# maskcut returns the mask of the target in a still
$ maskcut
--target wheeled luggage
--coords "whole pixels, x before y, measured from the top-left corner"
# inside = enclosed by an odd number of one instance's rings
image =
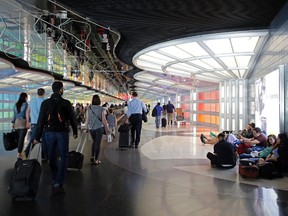
[[[37,193],[40,178],[42,170],[42,168],[38,160],[40,148],[40,145],[38,149],[37,159],[17,160],[15,164],[13,174],[8,191],[12,196],[13,194],[13,200],[14,200],[19,197],[26,197],[30,198],[34,200],[35,197]],[[31,148],[30,151],[31,153]]]
[[[161,125],[164,129],[166,127],[167,123],[166,117],[165,119],[164,116],[161,120]]]
[[[125,148],[129,148],[130,144],[130,140],[131,132],[130,134],[131,126],[128,124],[123,124],[122,126],[121,124],[118,130],[119,134],[119,147],[120,149]]]
[[[79,171],[82,169],[84,160],[84,156],[82,153],[87,140],[88,133],[84,132],[82,132],[82,136],[81,134],[79,145],[78,143],[77,148],[76,150],[69,151],[68,155],[67,168],[69,168],[78,169]]]
[[[239,174],[244,178],[258,178],[259,176],[259,168],[255,165],[247,165],[239,164]]]

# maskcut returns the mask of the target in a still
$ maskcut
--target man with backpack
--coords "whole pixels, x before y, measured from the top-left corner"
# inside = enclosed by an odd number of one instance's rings
[[[65,192],[63,188],[64,179],[66,174],[67,164],[67,158],[69,147],[69,125],[71,125],[73,132],[73,136],[76,140],[77,136],[77,122],[75,114],[72,106],[69,100],[67,100],[62,97],[64,89],[63,87],[63,83],[59,81],[55,81],[52,85],[53,93],[50,98],[43,101],[41,105],[40,111],[37,124],[37,132],[36,137],[34,141],[35,144],[40,142],[40,140],[44,127],[45,129],[45,137],[47,145],[49,165],[52,173],[52,193],[61,193]],[[58,156],[60,159],[59,161]]]

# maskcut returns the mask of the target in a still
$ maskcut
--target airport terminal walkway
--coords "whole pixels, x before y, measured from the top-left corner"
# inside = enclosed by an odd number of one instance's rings
[[[0,191],[0,216],[9,216],[92,216],[191,216],[214,215],[212,216],[245,215],[269,215],[273,216],[282,215],[288,215],[288,177],[273,180],[257,179],[244,179],[238,175],[238,166],[229,170],[221,170],[210,167],[210,163],[206,157],[206,152],[212,151],[213,145],[202,145],[199,138],[200,134],[210,132],[209,128],[199,127],[188,125],[179,127],[170,125],[165,128],[156,129],[153,118],[149,116],[149,121],[143,125],[140,148],[136,149],[118,150],[118,133],[112,143],[103,141],[100,157],[102,164],[95,166],[89,165],[91,140],[90,135],[84,150],[85,158],[83,170],[68,170],[65,187],[66,194],[51,195],[51,189],[50,172],[48,164],[44,164],[38,192],[35,201],[20,201],[12,202],[12,197],[6,192],[8,187],[16,157],[16,152],[6,152],[1,141],[0,152],[0,178],[1,182]],[[80,138],[76,140],[71,139],[70,149],[74,149]]]

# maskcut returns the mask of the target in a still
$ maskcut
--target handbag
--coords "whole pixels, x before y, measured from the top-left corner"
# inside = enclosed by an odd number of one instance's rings
[[[143,109],[142,111],[142,120],[146,123],[148,121],[146,113]]]
[[[3,133],[3,139],[4,147],[6,151],[10,151],[16,149],[18,146],[18,134],[16,130],[12,130],[12,131],[7,133]]]

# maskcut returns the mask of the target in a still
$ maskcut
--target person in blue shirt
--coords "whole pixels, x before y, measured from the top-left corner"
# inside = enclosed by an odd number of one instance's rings
[[[166,107],[167,108],[168,120],[168,126],[170,122],[172,126],[173,122],[173,115],[175,111],[175,108],[173,104],[169,101],[168,102],[168,103]]]
[[[131,147],[133,147],[138,148],[139,142],[140,144],[140,140],[142,125],[142,111],[147,112],[147,110],[146,106],[143,101],[141,101],[138,97],[138,96],[137,92],[132,92],[132,98],[130,102],[129,100],[128,107],[127,118],[125,122],[125,123],[129,123],[130,121],[131,127]]]
[[[30,152],[31,145],[33,142],[36,136],[37,128],[37,123],[41,105],[44,100],[45,95],[45,91],[43,88],[39,88],[37,91],[37,93],[38,97],[34,98],[31,100],[27,110],[28,114],[30,117],[30,126],[28,121],[27,120],[28,126],[26,127],[31,128],[31,133],[30,140],[25,150],[26,157],[27,156],[28,156]],[[42,135],[41,142],[41,155],[43,162],[47,160],[48,156],[47,155],[47,149],[44,135]],[[35,145],[32,145],[32,150],[34,146]]]
[[[156,109],[156,113],[155,120],[156,128],[159,128],[160,126],[161,114],[163,109],[160,105],[160,103],[159,101],[155,107]]]

